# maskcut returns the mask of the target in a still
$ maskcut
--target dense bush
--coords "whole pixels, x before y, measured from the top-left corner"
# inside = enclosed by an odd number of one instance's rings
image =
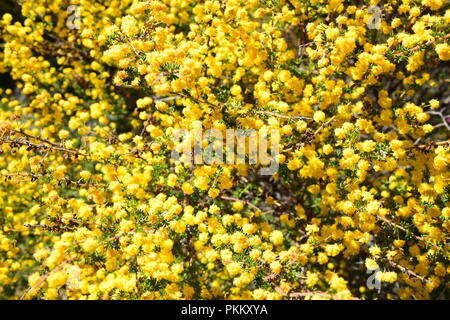
[[[7,299],[393,299],[448,299],[448,246],[450,223],[449,118],[445,110],[449,106],[450,10],[444,0],[345,1],[341,0],[225,0],[221,1],[149,0],[22,0],[17,3],[3,1],[8,12],[0,20],[1,51],[0,156],[0,298]],[[173,157],[174,152],[192,146],[198,137],[193,130],[196,124],[225,133],[227,129],[256,130],[276,142],[275,131],[279,136],[279,153],[270,159],[279,167],[273,175],[261,175],[262,159],[250,164],[188,162]],[[173,137],[179,128],[192,133],[178,144]],[[222,146],[219,142],[203,137],[200,147]]]

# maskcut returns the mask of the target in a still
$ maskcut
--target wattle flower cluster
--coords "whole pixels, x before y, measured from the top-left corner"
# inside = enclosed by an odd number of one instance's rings
[[[0,299],[448,299],[450,208],[450,118],[448,111],[450,8],[445,0],[332,1],[318,0],[205,0],[119,0],[105,1],[73,0],[5,0],[11,10],[0,19]],[[249,130],[279,133],[276,174],[259,175],[264,161],[209,163],[173,159],[174,151],[195,145],[197,123],[205,130]],[[178,129],[193,133],[178,144],[173,138]],[[204,137],[199,144],[204,149],[217,141]]]

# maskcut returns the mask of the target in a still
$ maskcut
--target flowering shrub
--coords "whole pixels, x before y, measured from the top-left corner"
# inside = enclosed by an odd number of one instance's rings
[[[0,18],[1,52],[0,155],[0,298],[11,299],[448,299],[450,207],[449,134],[450,122],[445,109],[449,104],[450,8],[444,0],[343,1],[257,0],[238,1],[134,0],[91,1],[85,0],[22,0]],[[229,129],[257,130],[271,140],[273,131],[279,133],[276,173],[267,176],[259,173],[264,161],[211,163],[173,158],[173,152],[185,146],[206,148],[217,141],[196,136],[194,124],[224,133]],[[172,138],[179,128],[191,133],[179,142]]]

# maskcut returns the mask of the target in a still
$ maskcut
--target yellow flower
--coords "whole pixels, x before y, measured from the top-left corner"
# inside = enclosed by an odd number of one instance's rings
[[[325,119],[325,113],[322,111],[317,111],[314,113],[314,117],[313,117],[315,122],[319,123],[324,121]]]
[[[233,211],[238,212],[242,211],[244,207],[244,203],[241,201],[234,201],[232,205]]]
[[[208,195],[213,198],[219,197],[217,196],[220,194],[220,190],[219,190],[215,188],[210,188],[208,191]]]
[[[270,234],[270,239],[273,244],[278,246],[282,244],[284,239],[283,233],[281,231],[275,230]]]
[[[318,283],[319,279],[317,274],[309,271],[307,271],[307,277],[305,281],[306,285],[309,287],[313,287]]]
[[[396,281],[397,281],[397,273],[393,272],[377,272],[376,275],[376,277],[379,281],[384,282],[392,283]]]
[[[435,49],[438,54],[440,59],[445,61],[450,60],[450,46],[447,45],[449,44],[443,43],[436,45]]]
[[[69,136],[69,132],[66,130],[60,130],[58,135],[60,139],[65,139]]]
[[[369,270],[374,270],[379,269],[379,265],[376,262],[376,261],[370,258],[366,258],[365,263],[366,268]]]
[[[231,89],[230,91],[232,95],[237,96],[241,94],[241,87],[237,85],[234,85]]]
[[[124,32],[125,35],[130,36],[130,37],[136,35],[139,31],[139,27],[138,29],[136,18],[135,18],[132,16],[128,15],[122,18],[121,30]]]

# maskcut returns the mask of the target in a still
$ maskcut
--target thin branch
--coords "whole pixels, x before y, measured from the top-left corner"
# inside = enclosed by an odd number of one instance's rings
[[[389,220],[382,216],[378,215],[377,214],[377,218],[387,223],[392,226],[401,230],[407,233],[408,233],[408,230],[401,226]],[[435,249],[440,250],[440,248],[436,245],[432,243],[429,242],[423,238],[414,234],[411,235],[418,240],[430,245],[434,247]]]
[[[335,116],[331,117],[328,121],[324,123],[318,128],[314,134],[316,136],[321,130],[327,126],[332,122],[335,120]]]
[[[221,107],[207,101],[198,99],[189,94],[185,94],[181,93],[170,92],[171,95],[179,96],[190,99],[195,102],[199,104],[206,104],[216,108],[220,108]]]
[[[41,277],[39,281],[34,286],[30,287],[26,290],[25,291],[21,297],[20,300],[23,300],[30,291],[34,289],[39,287],[50,275],[52,273],[60,270],[66,264],[74,260],[74,258],[72,258],[64,261],[48,273],[42,276]]]
[[[292,293],[288,296],[293,299],[297,299],[307,297],[316,296],[320,296],[338,300],[345,300],[334,295],[330,294],[329,293],[320,291],[316,292],[306,291],[308,292],[300,292]],[[361,300],[355,297],[352,297],[348,299],[351,300]]]
[[[450,115],[444,116],[442,112],[440,111],[426,111],[427,114],[440,116],[442,120],[442,124],[450,131],[450,126],[448,122],[448,119],[450,119]]]
[[[422,48],[422,47],[430,45],[434,43],[435,42],[440,41],[445,39],[450,38],[450,33],[442,37],[434,39],[420,45],[417,45],[417,46],[410,49],[406,50],[406,52],[412,52]],[[392,54],[395,56],[399,56],[405,53],[405,51],[401,51],[403,52],[399,52]]]
[[[261,114],[266,114],[274,116],[281,118],[292,119],[301,119],[308,120],[312,119],[311,117],[297,116],[287,116],[278,114],[273,112],[265,111],[256,111],[256,113]]]
[[[398,269],[403,273],[408,275],[408,276],[417,278],[423,282],[429,283],[433,282],[432,281],[425,278],[404,267],[397,263],[389,259],[387,261],[394,267]]]
[[[231,201],[235,201],[242,202],[255,209],[262,212],[262,210],[255,205],[251,203],[252,202],[246,200],[242,200],[237,198],[225,196],[222,196],[221,199]]]

